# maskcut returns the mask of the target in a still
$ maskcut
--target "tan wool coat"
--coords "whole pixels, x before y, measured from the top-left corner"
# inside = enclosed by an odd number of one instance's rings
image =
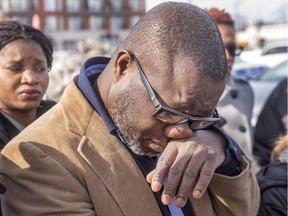
[[[6,186],[7,190],[5,194],[1,196],[3,215],[13,216],[68,215],[90,216],[94,215],[103,216],[161,216],[160,210],[148,184],[137,165],[123,144],[114,136],[110,135],[100,116],[93,109],[76,86],[76,76],[68,87],[60,102],[36,121],[25,129],[4,148],[0,157],[0,182]],[[259,202],[259,191],[255,177],[250,168],[250,161],[243,156],[242,172],[239,176],[229,177],[215,174],[204,197],[198,200],[191,198],[193,207],[196,215],[203,216],[219,215],[251,216],[256,215]]]

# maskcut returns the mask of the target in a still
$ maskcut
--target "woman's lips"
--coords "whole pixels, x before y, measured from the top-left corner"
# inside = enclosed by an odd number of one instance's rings
[[[21,96],[29,99],[33,99],[38,97],[40,97],[38,96],[42,94],[38,91],[36,90],[25,90],[20,93]]]

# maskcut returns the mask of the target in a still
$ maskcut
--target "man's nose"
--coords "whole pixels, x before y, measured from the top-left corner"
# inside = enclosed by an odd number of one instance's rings
[[[172,125],[166,126],[164,129],[164,134],[166,137],[173,138],[187,138],[192,136],[193,134],[193,133],[192,129],[189,128],[188,123],[184,123],[186,124]]]

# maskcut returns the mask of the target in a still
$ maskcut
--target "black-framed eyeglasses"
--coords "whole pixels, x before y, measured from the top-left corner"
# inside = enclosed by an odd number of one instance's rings
[[[193,130],[197,130],[206,128],[210,126],[220,120],[220,116],[219,116],[216,108],[215,108],[213,113],[213,117],[193,117],[185,113],[180,112],[171,108],[161,105],[155,94],[138,61],[135,55],[133,53],[132,56],[135,62],[141,77],[141,79],[150,98],[156,110],[153,114],[154,117],[164,123],[170,125],[176,125],[183,124],[188,122],[189,123],[189,127]]]
[[[225,48],[228,52],[230,56],[234,57],[236,56],[240,56],[241,52],[243,51],[243,47],[241,46],[236,46],[236,44],[229,44],[225,46]]]

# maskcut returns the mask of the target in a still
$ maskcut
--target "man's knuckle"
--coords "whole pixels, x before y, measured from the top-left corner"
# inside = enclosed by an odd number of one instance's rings
[[[165,193],[170,195],[173,194],[174,194],[175,190],[176,190],[175,185],[171,184],[167,184],[166,186],[165,184]]]
[[[184,197],[186,198],[187,194],[189,194],[191,192],[191,188],[187,186],[181,186],[181,187],[178,191],[178,192],[177,196]]]
[[[203,176],[211,177],[212,176],[214,172],[213,172],[210,170],[202,170],[201,173],[202,177]]]
[[[161,176],[159,175],[154,175],[153,177],[153,181],[161,182],[162,180]]]
[[[181,175],[181,169],[178,167],[174,166],[170,168],[169,173],[171,175],[176,177]]]
[[[163,166],[169,166],[170,164],[170,159],[167,157],[162,156],[164,157],[160,157],[158,161],[158,165],[159,164]]]
[[[207,182],[203,180],[199,180],[197,184],[197,188],[203,190],[205,188],[207,188],[205,187],[209,184]]]
[[[188,176],[186,177],[192,178],[196,177],[198,173],[196,170],[193,170],[189,169],[191,170],[186,170],[183,175],[184,176]]]

